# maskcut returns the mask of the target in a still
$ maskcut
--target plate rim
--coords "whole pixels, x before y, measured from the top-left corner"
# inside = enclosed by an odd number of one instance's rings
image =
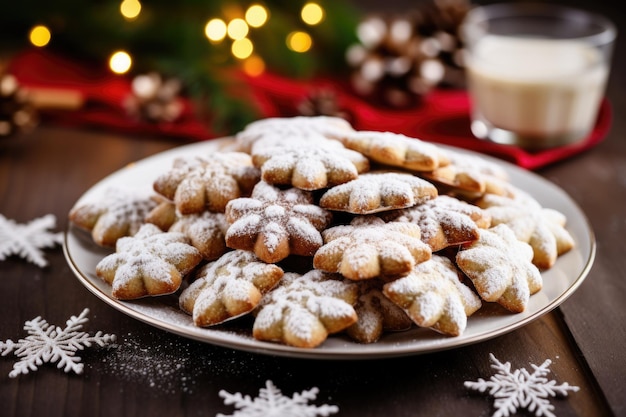
[[[108,294],[78,267],[70,251],[70,239],[74,230],[78,233],[85,232],[69,222],[63,234],[63,252],[67,263],[73,273],[85,288],[102,301],[117,310],[132,318],[154,327],[186,338],[221,347],[265,355],[307,359],[330,360],[355,360],[392,358],[419,355],[459,348],[492,339],[518,329],[550,312],[564,302],[583,284],[593,265],[597,249],[596,237],[589,220],[580,207],[561,187],[533,172],[506,161],[472,151],[451,146],[437,144],[443,148],[479,156],[503,166],[508,171],[514,172],[518,175],[527,175],[560,192],[583,225],[589,248],[588,253],[581,253],[583,263],[577,277],[572,280],[568,287],[552,300],[534,312],[512,323],[499,328],[481,332],[471,336],[457,338],[439,335],[445,341],[419,349],[409,346],[371,351],[367,350],[326,350],[318,348],[298,348],[272,342],[260,341],[241,335],[236,335],[231,338],[221,330],[197,328],[192,331],[187,327],[182,327],[172,322],[168,322],[149,315],[132,307],[133,303],[142,300],[124,301],[115,299]],[[226,142],[233,138],[226,137],[178,146],[140,159],[107,175],[92,185],[76,200],[75,204],[88,195],[90,191],[109,181],[115,176],[139,163],[149,164],[152,159],[159,159],[178,154],[185,154],[188,149],[207,146],[218,147],[220,142]],[[224,337],[215,338],[209,335],[215,331]],[[359,346],[356,342],[350,341],[349,343]]]

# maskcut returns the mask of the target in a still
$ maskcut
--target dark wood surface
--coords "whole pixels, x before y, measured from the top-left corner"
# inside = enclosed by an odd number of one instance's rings
[[[226,349],[172,335],[142,323],[111,308],[84,288],[69,269],[60,248],[44,251],[50,264],[43,270],[15,256],[0,262],[0,340],[24,338],[23,322],[39,316],[61,327],[70,316],[89,308],[89,322],[84,330],[117,334],[117,346],[109,349],[88,349],[79,353],[85,366],[83,375],[68,374],[45,364],[38,371],[12,379],[8,375],[16,358],[12,355],[0,358],[0,416],[209,416],[235,413],[233,406],[225,405],[218,391],[239,392],[255,397],[269,379],[288,396],[318,386],[319,396],[311,404],[333,404],[339,406],[339,416],[490,416],[494,411],[492,397],[465,389],[463,381],[490,377],[494,373],[489,360],[489,353],[519,369],[551,359],[549,378],[581,387],[566,398],[551,399],[556,416],[626,416],[626,304],[626,256],[623,242],[626,235],[626,69],[626,51],[619,43],[608,93],[614,112],[613,128],[603,143],[579,156],[540,170],[537,173],[560,186],[579,204],[591,223],[598,243],[596,260],[586,281],[562,306],[520,329],[488,341],[448,351],[394,359],[359,361],[322,361],[273,357]],[[58,220],[56,231],[67,229],[67,213],[77,199],[98,180],[138,159],[181,145],[182,141],[152,137],[133,137],[107,132],[42,125],[29,135],[0,142],[0,213],[20,224],[52,212]],[[533,415],[523,410],[518,415]]]

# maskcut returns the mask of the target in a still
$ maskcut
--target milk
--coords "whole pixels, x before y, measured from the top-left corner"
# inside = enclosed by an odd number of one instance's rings
[[[600,101],[603,97],[609,70],[599,50],[580,41],[521,38],[487,35],[475,44],[468,62],[468,80],[476,119],[483,120],[488,128],[511,132],[518,137],[536,147],[551,146],[558,143],[571,141],[572,137],[582,138],[592,129],[596,120]]]

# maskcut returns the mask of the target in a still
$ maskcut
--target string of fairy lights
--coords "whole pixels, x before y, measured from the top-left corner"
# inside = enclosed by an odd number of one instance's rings
[[[203,28],[204,32],[198,35],[203,36],[212,44],[221,44],[229,42],[230,52],[234,58],[241,62],[244,72],[250,75],[259,75],[265,71],[265,63],[262,57],[255,52],[255,46],[249,35],[252,31],[263,28],[271,17],[271,11],[266,5],[255,3],[246,8],[241,16],[229,18],[221,17],[210,17]],[[292,51],[298,53],[305,53],[313,47],[313,38],[306,30],[294,29],[285,36],[285,44]],[[324,19],[326,14],[325,9],[318,3],[310,1],[301,6],[299,19],[306,25],[311,26],[319,25]],[[111,71],[117,74],[125,74],[131,70],[133,63],[133,58],[130,52],[123,50],[111,51],[108,61],[108,66]],[[37,47],[45,47],[51,42],[53,34],[48,26],[39,24],[31,28],[28,37],[31,44]],[[138,0],[124,0],[120,3],[119,12],[126,21],[131,22],[138,18],[142,11],[142,3]]]

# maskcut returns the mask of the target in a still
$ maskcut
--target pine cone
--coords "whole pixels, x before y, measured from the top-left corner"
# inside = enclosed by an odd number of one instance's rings
[[[304,116],[325,116],[338,117],[350,121],[351,117],[348,111],[341,108],[338,102],[336,92],[330,89],[319,89],[310,92],[298,105],[297,108],[299,115]]]
[[[19,84],[16,78],[10,74],[5,73],[0,75],[0,138],[7,137],[32,128],[38,123],[38,118],[37,113],[33,105],[29,102],[27,93]]]
[[[444,75],[440,83],[441,86],[465,87],[465,76],[463,54],[464,45],[460,33],[460,27],[467,13],[471,7],[471,3],[467,0],[429,0],[421,4],[417,12],[416,21],[417,31],[426,39],[432,40],[439,50],[437,57],[444,66]]]
[[[465,76],[462,59],[462,43],[459,36],[459,27],[470,7],[467,0],[429,0],[421,3],[418,9],[402,16],[373,15],[363,20],[357,27],[357,35],[360,43],[351,46],[347,52],[346,59],[353,70],[351,79],[352,85],[357,93],[374,101],[395,107],[407,107],[418,103],[422,96],[438,86],[448,86],[461,87],[465,85]]]
[[[125,102],[125,107],[129,115],[137,119],[147,121],[152,123],[167,122],[174,122],[182,113],[183,105],[179,97],[181,89],[181,82],[176,79],[163,79],[158,73],[149,73],[136,76],[132,82],[132,93]]]

